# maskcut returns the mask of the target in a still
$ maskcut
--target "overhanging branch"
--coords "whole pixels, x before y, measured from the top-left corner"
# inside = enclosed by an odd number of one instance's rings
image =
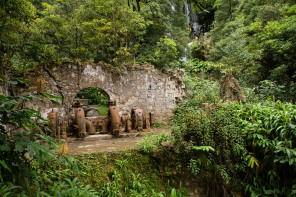
[[[193,0],[192,2],[202,11],[206,13],[210,13],[211,12],[203,8],[199,2],[196,1],[198,0]]]

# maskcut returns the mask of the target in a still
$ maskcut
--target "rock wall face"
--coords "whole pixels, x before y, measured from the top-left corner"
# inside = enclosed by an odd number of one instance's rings
[[[129,114],[134,107],[139,107],[143,109],[146,114],[151,111],[155,112],[156,121],[168,121],[172,114],[172,111],[176,106],[185,96],[185,88],[183,74],[184,70],[168,71],[163,71],[157,70],[151,65],[144,65],[132,67],[125,67],[119,70],[102,65],[104,64],[79,66],[72,64],[53,66],[44,65],[42,70],[37,73],[31,73],[28,77],[31,83],[29,89],[22,89],[19,93],[27,93],[37,91],[37,78],[45,78],[45,84],[44,91],[52,94],[61,96],[63,100],[60,100],[61,106],[56,106],[49,104],[45,105],[39,102],[30,103],[28,107],[39,109],[45,118],[48,112],[54,108],[54,111],[59,111],[60,117],[66,117],[70,113],[73,100],[77,93],[81,90],[88,87],[97,87],[104,90],[110,97],[110,99],[116,101],[118,107],[122,114]]]
[[[223,76],[220,83],[220,90],[219,95],[220,93],[220,97],[223,101],[240,102],[245,103],[247,100],[242,87],[240,85],[238,81],[230,74],[227,74]]]

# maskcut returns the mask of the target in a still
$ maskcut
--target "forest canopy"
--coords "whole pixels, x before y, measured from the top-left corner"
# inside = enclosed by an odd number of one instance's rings
[[[183,11],[183,1],[178,0],[172,1],[137,1],[114,0],[110,1],[98,0],[60,0],[56,1],[50,0],[11,0],[0,2],[0,49],[1,65],[8,65],[12,66],[17,70],[22,70],[29,69],[42,63],[55,63],[72,61],[83,62],[96,62],[103,61],[117,66],[123,63],[142,63],[154,61],[159,61],[155,54],[158,43],[162,43],[160,39],[164,39],[166,35],[170,35],[170,43],[178,43],[171,46],[176,50],[175,55],[177,60],[184,52],[185,41],[183,39],[186,34],[186,16]]]

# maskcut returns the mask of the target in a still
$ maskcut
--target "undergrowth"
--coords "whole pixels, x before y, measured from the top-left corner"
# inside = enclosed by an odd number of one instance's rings
[[[0,193],[1,196],[52,196],[62,197],[85,196],[91,197],[100,196],[112,197],[125,196],[137,196],[168,197],[187,196],[187,190],[183,187],[179,177],[176,173],[176,169],[181,171],[181,161],[171,155],[169,156],[162,152],[155,156],[147,155],[137,151],[121,152],[104,154],[102,153],[86,154],[76,157],[75,159],[70,157],[74,163],[78,164],[80,171],[76,171],[67,164],[61,164],[57,162],[46,162],[40,166],[38,163],[33,163],[32,168],[34,168],[36,173],[35,179],[26,188],[22,188],[11,183],[0,183],[1,188]],[[167,160],[170,156],[171,160]],[[179,165],[179,169],[175,168]]]

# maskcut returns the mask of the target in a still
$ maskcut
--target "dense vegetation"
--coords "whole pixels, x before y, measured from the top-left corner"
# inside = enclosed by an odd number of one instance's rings
[[[216,82],[203,78],[199,78],[199,80],[192,89],[190,96],[184,103],[176,109],[173,121],[173,133],[176,149],[182,156],[186,155],[189,169],[194,175],[208,181],[207,184],[208,189],[212,192],[211,196],[218,196],[222,194],[227,196],[234,192],[244,193],[248,196],[292,196],[296,193],[295,186],[295,166],[296,150],[293,141],[295,139],[296,111],[296,106],[290,103],[283,103],[280,101],[273,101],[272,97],[266,100],[265,90],[258,95],[249,90],[245,90],[248,96],[249,102],[245,104],[237,103],[221,103],[218,98]],[[200,108],[200,104],[204,102],[215,103],[215,109],[204,108]],[[200,92],[200,89],[209,89],[205,92]]]
[[[0,2],[0,53],[1,85],[8,87],[9,93],[0,97],[0,196],[180,196],[188,195],[180,181],[185,175],[190,174],[191,179],[197,179],[208,196],[296,196],[296,149],[295,145],[296,133],[295,79],[296,75],[296,5],[294,0],[196,0],[189,1],[199,14],[202,29],[209,32],[198,40],[190,40],[183,0],[57,0],[6,0]],[[175,113],[171,123],[173,130],[172,135],[149,136],[140,145],[140,151],[130,151],[105,155],[101,154],[89,154],[73,158],[66,154],[66,145],[57,145],[56,140],[48,136],[47,121],[41,118],[40,112],[22,107],[25,102],[36,100],[58,104],[55,96],[47,94],[18,95],[13,91],[15,86],[27,86],[26,81],[22,79],[6,79],[5,71],[8,66],[15,71],[25,72],[38,69],[41,64],[69,62],[81,63],[96,63],[101,61],[118,67],[128,64],[153,63],[157,68],[164,69],[185,68],[187,97],[183,103],[175,109]],[[219,80],[224,73],[232,73],[240,82],[248,99],[247,103],[224,103],[219,96]],[[77,94],[81,98],[89,97],[91,103],[102,104],[109,98],[96,88],[88,88]],[[213,104],[211,108],[201,108],[203,103]]]
[[[200,42],[195,48],[193,56],[200,59],[204,58],[210,61],[221,64],[225,64],[228,70],[235,74],[246,84],[250,86],[255,85],[264,80],[270,80],[278,85],[283,85],[287,96],[286,100],[295,100],[295,86],[294,84],[296,71],[295,66],[295,38],[296,28],[295,24],[296,16],[296,6],[294,1],[286,0],[275,1],[271,0],[220,0],[207,6],[216,8],[213,26],[208,35],[212,41],[205,40]]]
[[[183,1],[179,0],[171,1],[142,1],[137,5],[136,1],[116,0],[109,1],[99,0],[85,0],[81,1],[63,0],[59,1],[45,0],[11,0],[7,1],[2,1],[0,5],[0,53],[2,69],[5,65],[14,67],[17,70],[29,70],[43,63],[78,62],[96,62],[103,61],[119,67],[124,63],[138,63],[153,62],[159,66],[165,66],[181,57],[184,51],[186,28],[186,17],[183,11]],[[162,59],[167,56],[168,62],[163,63]],[[171,37],[164,37],[169,34]],[[174,5],[174,11],[171,10]]]

